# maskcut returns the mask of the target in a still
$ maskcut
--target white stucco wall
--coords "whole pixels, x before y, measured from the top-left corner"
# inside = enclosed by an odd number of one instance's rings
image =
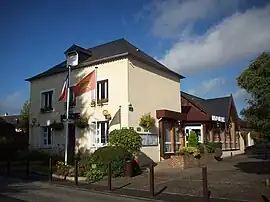
[[[150,132],[154,134],[158,134],[158,122],[156,118],[156,110],[161,109],[165,109],[174,111],[181,112],[180,91],[180,81],[178,77],[161,71],[146,64],[134,59],[130,59],[128,66],[128,77],[129,91],[128,97],[130,102],[134,108],[134,112],[129,112],[129,126],[135,128],[140,127],[138,123],[143,113],[149,113],[156,119],[156,123],[155,127]],[[151,159],[157,162],[160,161],[160,145],[156,146],[150,146],[144,147],[140,150],[148,155]]]
[[[71,85],[75,85],[79,80],[89,73],[94,70],[95,66],[98,66],[97,75],[97,81],[101,80],[108,79],[109,84],[109,103],[102,106],[91,107],[91,103],[93,96],[93,92],[86,93],[77,98],[76,105],[73,110],[74,114],[79,112],[84,116],[89,117],[89,122],[106,120],[101,112],[106,109],[113,117],[121,105],[121,125],[123,127],[134,127],[135,131],[139,126],[138,122],[143,113],[151,113],[154,118],[156,118],[156,110],[160,109],[164,109],[181,112],[180,91],[180,81],[178,77],[169,73],[165,73],[146,64],[133,59],[122,59],[111,62],[79,69],[73,70],[71,74]],[[41,126],[48,125],[53,121],[60,122],[60,115],[65,113],[64,101],[57,102],[67,73],[60,73],[51,76],[32,81],[30,89],[30,123],[33,117],[37,119],[37,124],[40,124]],[[40,114],[41,92],[50,89],[54,89],[53,104],[54,112]],[[81,147],[93,151],[97,147],[91,148],[93,141],[89,136],[91,129],[85,130],[80,130],[76,127],[76,139]],[[143,147],[142,150],[148,157],[157,162],[161,159],[159,153],[160,145]],[[32,148],[39,148],[39,141],[40,127],[34,126],[30,131],[30,136],[29,141]],[[57,148],[65,143],[65,130],[54,132],[53,148]],[[158,135],[158,124],[156,120],[156,127],[149,132]],[[121,126],[118,124],[110,127],[110,131]],[[128,108],[131,103],[135,111],[131,112]]]
[[[101,121],[105,119],[101,112],[105,109],[109,111],[113,117],[121,105],[122,126],[128,126],[128,64],[128,59],[123,59],[97,65],[97,81],[107,79],[109,80],[109,102],[103,106],[91,107],[91,103],[93,96],[93,92],[86,93],[78,97],[77,96],[76,105],[73,110],[74,113],[79,112],[83,115],[89,117],[90,122],[97,120]],[[30,122],[33,118],[37,118],[37,123],[41,126],[49,125],[52,121],[60,122],[60,115],[65,113],[64,101],[58,101],[58,100],[66,74],[65,72],[47,77],[32,81],[30,89]],[[51,89],[54,89],[53,102],[53,112],[41,114],[40,112],[41,104],[41,92]],[[74,70],[71,74],[71,85],[75,85],[79,80],[89,73],[94,70],[95,66],[90,66],[88,67]],[[32,148],[39,148],[39,139],[40,127],[34,126],[30,131],[30,136],[29,140]],[[55,132],[53,146],[57,147],[57,144],[64,144],[64,129],[60,132]],[[89,140],[87,135],[88,131],[85,131],[86,136],[84,137],[80,136],[80,142],[82,146],[89,147]],[[110,129],[119,128],[119,124],[111,127]]]

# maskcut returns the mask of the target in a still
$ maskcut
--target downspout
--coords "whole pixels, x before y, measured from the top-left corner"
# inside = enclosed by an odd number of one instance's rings
[[[160,152],[161,148],[161,147],[159,135],[160,133],[162,136],[162,132],[160,130],[160,126],[159,128],[160,124],[160,120],[161,122],[163,118],[159,118],[158,121],[158,139],[159,151],[158,149],[159,153],[158,151],[159,155],[159,163],[161,160],[161,150]]]

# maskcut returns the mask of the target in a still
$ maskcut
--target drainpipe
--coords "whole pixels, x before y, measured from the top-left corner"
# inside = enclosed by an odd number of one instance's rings
[[[159,135],[158,133],[159,146],[159,152],[158,150],[159,156],[159,163],[161,161],[161,157],[160,148],[160,140]],[[159,127],[159,122],[163,119],[161,118],[159,118],[158,121],[158,125]],[[161,130],[159,128],[158,126],[158,130]]]

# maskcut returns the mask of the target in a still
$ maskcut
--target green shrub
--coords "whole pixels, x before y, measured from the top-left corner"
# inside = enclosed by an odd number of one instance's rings
[[[139,125],[145,129],[149,130],[155,125],[155,121],[154,117],[151,116],[151,113],[146,113],[148,114],[143,114],[139,121]]]
[[[197,146],[199,142],[198,143],[198,138],[196,132],[195,131],[191,131],[188,138],[188,147],[197,147]]]
[[[201,156],[201,154],[198,148],[196,147],[186,147],[182,149],[176,154],[181,155],[191,155],[196,158],[200,158]]]
[[[86,172],[85,174],[89,179],[90,180],[97,179],[96,175],[100,177],[106,176],[107,174],[108,163],[111,162],[112,173],[112,177],[114,177],[123,176],[124,172],[124,165],[126,160],[132,159],[132,155],[122,147],[108,146],[107,147],[103,147],[96,150],[91,156],[88,162],[78,162],[80,163],[80,167],[84,168]]]
[[[103,171],[99,168],[95,167],[97,168],[90,168],[87,172],[86,170],[85,177],[87,177],[88,180],[93,182],[98,181],[102,179],[104,175]]]
[[[208,153],[215,153],[216,149],[218,148],[222,148],[222,143],[218,142],[207,142],[205,145]]]
[[[71,173],[73,167],[69,165],[64,165],[66,164],[62,161],[57,161],[56,164],[56,169],[55,173],[58,175],[65,176],[69,176]],[[74,175],[74,172],[73,173]]]
[[[138,151],[140,151],[140,149],[142,146],[142,141],[141,137],[136,131],[129,129],[117,129],[119,130],[114,130],[110,132],[109,137],[109,141],[108,139],[109,145],[113,146],[122,147],[126,150],[132,153]]]

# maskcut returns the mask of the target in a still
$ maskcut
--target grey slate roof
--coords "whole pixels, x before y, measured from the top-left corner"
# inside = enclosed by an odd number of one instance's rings
[[[6,116],[0,116],[1,121],[3,122],[3,121],[14,126],[16,126],[18,124],[19,116],[20,115],[10,115]]]
[[[226,121],[227,122],[228,122],[230,109],[233,98],[232,96],[223,97],[210,99],[205,99],[189,94],[185,92],[181,91],[181,96],[182,96],[189,101],[198,107],[210,116],[214,115],[217,116],[225,117]]]
[[[92,56],[91,56],[80,64],[79,64],[77,68],[83,67],[89,65],[94,65],[107,60],[130,56],[149,64],[156,68],[170,73],[177,76],[181,79],[185,78],[185,77],[169,69],[139,49],[123,38],[110,42],[87,49],[83,49],[88,52],[92,52]],[[66,61],[64,61],[59,64],[53,67],[48,70],[30,78],[26,79],[26,81],[30,81],[44,77],[67,71],[66,65]],[[79,47],[82,49],[84,48]],[[72,45],[75,46],[77,45]]]

